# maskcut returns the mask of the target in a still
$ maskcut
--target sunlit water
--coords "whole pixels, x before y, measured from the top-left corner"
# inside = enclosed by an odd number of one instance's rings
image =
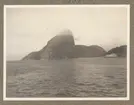
[[[39,60],[19,61],[13,61],[7,62],[7,97],[126,97],[126,88],[127,82],[126,84],[127,71],[126,58],[78,58],[80,59],[59,60],[43,60],[37,61]]]

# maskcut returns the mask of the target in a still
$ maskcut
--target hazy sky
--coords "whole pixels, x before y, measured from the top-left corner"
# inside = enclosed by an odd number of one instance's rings
[[[29,8],[25,7],[21,8],[9,8],[9,6],[6,10],[6,44],[7,56],[7,60],[18,60],[20,59],[29,53],[33,51],[37,51],[44,47],[47,43],[48,39],[49,40],[61,31],[65,29],[69,29],[72,31],[75,38],[75,44],[90,45],[99,45],[105,49],[106,50],[108,50],[113,47],[125,44],[127,44],[127,8],[125,7],[54,7],[36,8]]]

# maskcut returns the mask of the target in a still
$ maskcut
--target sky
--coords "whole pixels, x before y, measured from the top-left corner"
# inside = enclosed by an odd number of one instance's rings
[[[19,60],[31,52],[40,50],[41,49],[45,46],[50,39],[62,31],[66,29],[67,29],[71,30],[75,39],[75,44],[88,45],[88,46],[93,45],[98,45],[102,47],[106,50],[108,50],[114,47],[122,45],[127,44],[127,25],[128,23],[127,18],[128,20],[127,13],[127,7],[94,7],[81,7],[77,6],[73,7],[63,7],[65,6],[58,7],[54,7],[50,6],[52,7],[17,7],[15,8],[7,7],[5,12],[6,16],[5,20],[6,22],[6,35],[6,56],[7,60]]]

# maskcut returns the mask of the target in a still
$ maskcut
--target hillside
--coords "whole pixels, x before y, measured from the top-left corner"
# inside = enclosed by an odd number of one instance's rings
[[[113,48],[106,53],[108,54],[112,54],[113,53],[117,55],[119,57],[126,57],[127,53],[127,45],[121,45],[123,46]]]

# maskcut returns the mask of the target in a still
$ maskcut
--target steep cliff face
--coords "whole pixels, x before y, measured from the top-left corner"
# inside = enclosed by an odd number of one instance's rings
[[[95,45],[89,46],[79,45],[75,45],[73,34],[70,30],[65,30],[61,32],[50,40],[48,42],[46,46],[39,51],[37,52],[33,52],[29,54],[25,57],[24,56],[23,60],[35,59],[33,60],[48,59],[63,59],[70,58],[87,57],[97,57],[102,56],[107,52],[104,49],[99,46]]]
[[[42,51],[41,55],[40,55],[42,59],[46,59],[44,58],[51,59],[57,59],[66,58],[70,58],[71,56],[71,54],[73,50],[74,44],[75,46],[74,41],[74,39],[72,33],[67,30],[68,31],[65,31],[54,37],[49,41],[48,42],[45,50],[43,51]]]

